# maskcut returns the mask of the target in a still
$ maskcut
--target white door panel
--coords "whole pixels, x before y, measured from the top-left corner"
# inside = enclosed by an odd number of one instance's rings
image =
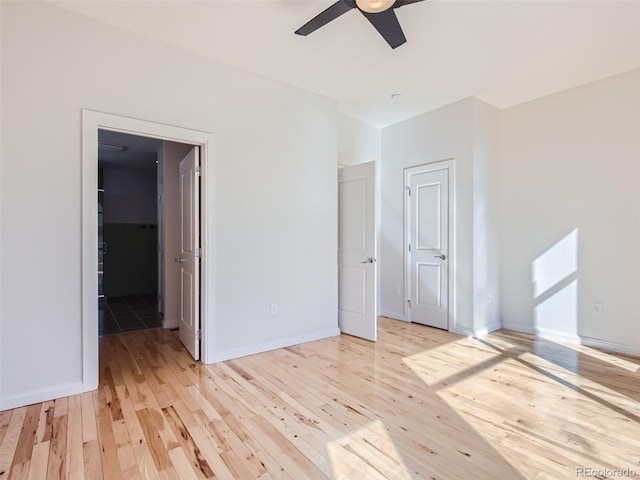
[[[376,287],[375,202],[375,164],[374,162],[339,169],[339,234],[338,249],[339,299],[339,325],[342,332],[375,341],[377,337]]]
[[[408,175],[409,190],[407,231],[410,247],[408,252],[409,276],[409,315],[410,321],[448,330],[449,272],[449,172],[447,168],[425,172],[415,168]]]
[[[181,271],[181,290],[179,335],[180,339],[196,361],[200,358],[200,346],[199,331],[200,327],[199,308],[199,280],[200,276],[199,267],[199,216],[199,178],[196,173],[199,165],[199,147],[194,147],[180,163],[179,169],[180,181],[180,216],[181,234],[180,251],[176,261],[180,263]]]
[[[441,205],[440,201],[442,192],[440,184],[427,184],[418,186],[415,191],[416,209],[415,215],[417,236],[416,247],[419,250],[432,249],[436,250],[441,248]]]
[[[442,296],[440,280],[442,274],[441,269],[441,265],[437,265],[428,263],[417,263],[416,275],[417,295],[416,303],[419,305],[425,305],[439,307],[442,305]]]

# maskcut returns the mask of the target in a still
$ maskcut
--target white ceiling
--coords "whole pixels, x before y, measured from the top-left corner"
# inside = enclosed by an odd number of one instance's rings
[[[469,96],[476,96],[499,108],[503,108],[629,70],[640,67],[640,0],[560,1],[531,0],[473,1],[431,0],[399,8],[396,12],[408,40],[406,44],[392,51],[359,11],[354,10],[306,37],[295,35],[294,31],[331,4],[334,0],[179,1],[140,0],[136,1],[53,1],[57,5],[157,40],[196,52],[210,58],[336,99],[341,112],[380,127],[400,121]],[[392,93],[402,93],[400,100],[390,99]]]

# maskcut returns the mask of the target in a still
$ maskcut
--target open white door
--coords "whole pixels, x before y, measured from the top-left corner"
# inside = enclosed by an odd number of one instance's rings
[[[339,247],[338,258],[339,280],[339,327],[341,332],[374,341],[377,337],[376,286],[376,241],[375,186],[375,163],[371,162],[339,169]]]
[[[199,147],[194,147],[180,163],[179,167],[180,183],[180,223],[181,229],[180,254],[175,260],[181,266],[180,281],[180,313],[179,336],[181,341],[196,361],[200,358],[200,340],[199,336],[200,328],[200,264],[199,200],[200,196],[199,187]]]
[[[408,215],[406,220],[408,232],[409,292],[409,321],[448,330],[449,282],[449,265],[450,261],[449,236],[449,168],[429,169],[434,167],[417,167],[406,171],[408,191]]]

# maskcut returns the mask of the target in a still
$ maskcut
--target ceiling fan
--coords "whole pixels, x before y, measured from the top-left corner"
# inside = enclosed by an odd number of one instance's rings
[[[296,34],[305,36],[311,33],[349,11],[353,9],[358,9],[371,23],[393,49],[405,43],[406,39],[394,11],[394,9],[407,5],[423,1],[425,0],[338,0],[336,3],[326,9],[296,31]]]

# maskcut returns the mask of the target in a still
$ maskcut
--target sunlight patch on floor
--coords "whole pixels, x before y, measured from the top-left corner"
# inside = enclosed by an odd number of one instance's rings
[[[333,478],[337,480],[382,480],[386,479],[409,480],[413,478],[388,433],[386,428],[382,422],[377,420],[337,440],[332,441],[327,444],[327,449],[334,474]]]
[[[595,402],[598,398],[613,408],[618,408],[623,409],[636,416],[640,416],[640,402],[636,402],[632,397],[630,391],[628,395],[623,392],[614,390],[603,385],[599,382],[589,378],[587,373],[582,374],[569,370],[550,361],[528,352],[522,354],[518,357],[532,366],[536,367],[545,372],[566,382],[573,387],[581,389],[588,394],[593,395]],[[616,375],[612,370],[611,375]]]
[[[516,358],[507,358],[491,368],[474,373],[452,385],[439,389],[439,396],[504,457],[528,478],[537,478],[541,473],[536,466],[544,464],[546,478],[569,478],[575,476],[576,469],[581,467],[618,468],[637,468],[638,453],[627,447],[634,441],[638,425],[624,415],[635,402],[532,354],[523,354]],[[614,443],[619,446],[618,454],[613,456],[608,449],[600,447]],[[512,382],[518,376],[522,381]]]
[[[621,354],[610,353],[585,346],[585,345],[566,343],[561,343],[566,347],[578,351],[582,354],[590,356],[600,361],[605,362],[633,373],[640,372],[640,358],[626,358]]]
[[[423,381],[430,386],[444,381],[491,360],[501,355],[496,350],[486,346],[472,338],[468,337],[403,358],[403,362]],[[499,347],[508,349],[513,346],[506,341],[501,339]]]

